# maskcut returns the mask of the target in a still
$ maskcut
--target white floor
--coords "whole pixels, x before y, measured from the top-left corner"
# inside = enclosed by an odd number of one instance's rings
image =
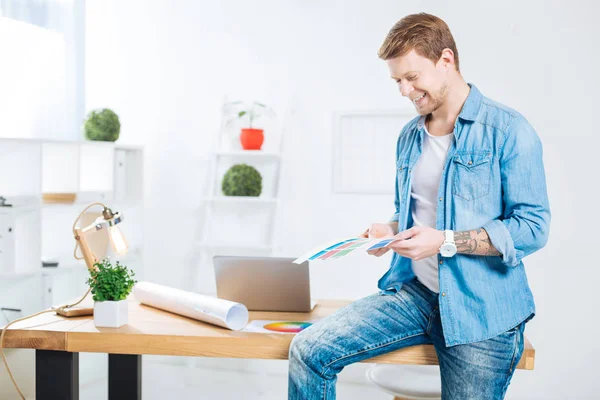
[[[199,359],[160,357],[144,357],[142,367],[142,392],[144,400],[180,400],[195,399],[244,400],[278,400],[287,399],[287,362],[279,361],[212,359]],[[337,398],[341,400],[363,399],[376,400],[391,400],[393,396],[382,392],[368,383],[363,373],[370,365],[350,365],[339,376],[337,387],[338,394]],[[107,379],[105,375],[80,386],[80,396],[81,400],[107,400]]]
[[[222,400],[278,400],[287,399],[287,382],[288,364],[286,360],[266,360],[230,359],[151,356],[142,356],[143,400],[217,399]],[[108,358],[106,354],[96,353],[80,353],[79,358],[80,400],[106,400],[108,396]],[[392,396],[377,389],[366,379],[365,374],[372,364],[358,363],[346,367],[338,377],[337,390],[339,400],[392,400]],[[9,361],[16,379],[28,399],[35,399],[34,350],[9,351]],[[552,395],[538,395],[534,385],[530,385],[534,377],[530,371],[521,371],[514,376],[512,384],[506,399],[517,400],[584,399],[557,392]],[[7,376],[0,366],[0,400],[10,400],[19,398]],[[19,351],[20,359],[14,358]]]

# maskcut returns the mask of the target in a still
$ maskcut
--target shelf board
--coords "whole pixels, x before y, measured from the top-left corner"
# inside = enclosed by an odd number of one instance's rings
[[[42,276],[52,276],[61,274],[74,272],[78,272],[78,270],[85,271],[87,270],[85,263],[71,263],[62,265],[60,264],[56,267],[42,267],[41,272]]]
[[[199,248],[220,249],[226,249],[247,250],[251,250],[268,251],[273,250],[273,246],[269,245],[260,245],[242,244],[238,244],[223,242],[198,242],[197,245]]]
[[[208,202],[234,203],[244,203],[267,204],[274,204],[278,203],[278,198],[266,197],[242,196],[209,196],[204,198],[201,200]]]
[[[211,153],[215,156],[220,157],[229,157],[242,158],[246,157],[255,158],[261,158],[270,159],[268,158],[276,159],[280,159],[280,154],[273,152],[267,152],[260,150],[233,150],[229,151],[218,151]]]
[[[114,192],[110,191],[100,192],[83,191],[85,192],[76,192],[76,197],[74,201],[70,202],[45,202],[41,201],[40,204],[43,208],[66,207],[74,206],[83,207],[95,202],[100,202],[105,204],[114,210],[119,207],[124,208],[132,208],[142,206],[143,199],[127,198],[119,200],[115,199]]]
[[[66,197],[64,201],[45,201],[42,197],[42,205],[45,207],[66,206],[75,205],[86,205],[95,202],[103,202],[112,203],[114,196],[114,191],[84,191],[72,192],[75,196],[74,201],[69,201]]]
[[[12,207],[0,207],[0,214],[18,214],[24,212],[30,211],[34,211],[39,209],[41,205],[41,203],[31,203],[27,204],[19,205]]]
[[[37,272],[10,272],[8,273],[0,273],[0,280],[12,280],[23,279],[35,276]]]
[[[24,144],[57,144],[87,146],[108,147],[112,147],[116,149],[127,150],[143,150],[144,146],[143,145],[127,144],[123,144],[115,142],[96,141],[86,140],[65,140],[49,139],[27,138],[0,138],[0,141],[23,143]]]
[[[57,267],[41,267],[41,275],[47,276],[80,271],[87,272],[87,267],[83,260],[77,260],[73,259],[63,263],[59,263]],[[141,259],[141,248],[135,247],[130,250],[126,255],[110,258],[113,264],[118,261],[126,265],[129,263],[136,262]]]

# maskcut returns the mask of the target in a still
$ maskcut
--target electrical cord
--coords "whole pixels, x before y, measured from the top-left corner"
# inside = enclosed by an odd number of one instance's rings
[[[15,380],[13,375],[11,371],[3,349],[4,337],[7,330],[10,326],[18,322],[26,320],[45,313],[54,312],[58,310],[62,310],[73,307],[81,303],[87,296],[91,290],[91,288],[89,288],[85,295],[81,299],[75,303],[63,306],[56,307],[46,310],[41,311],[32,315],[21,318],[14,320],[9,323],[2,329],[2,333],[0,335],[0,355],[2,359],[11,380],[22,400],[26,400],[26,399]]]

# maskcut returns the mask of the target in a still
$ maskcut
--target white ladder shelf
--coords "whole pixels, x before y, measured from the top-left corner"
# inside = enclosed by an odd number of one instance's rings
[[[206,195],[202,197],[202,210],[204,214],[202,221],[201,237],[196,245],[200,258],[194,278],[194,290],[208,294],[214,294],[213,255],[271,255],[275,252],[276,240],[275,230],[278,210],[282,161],[283,129],[281,123],[278,129],[265,127],[265,140],[263,146],[264,150],[249,150],[224,148],[224,135],[231,135],[225,128],[225,117],[221,118],[221,126],[214,144],[215,150],[210,153],[210,164]],[[251,165],[261,172],[263,190],[259,197],[243,196],[226,196],[222,194],[221,185],[224,174],[229,166],[242,163]],[[265,240],[258,243],[254,240],[249,243],[244,242],[244,236],[237,234],[238,228],[249,228],[248,226],[232,225],[228,228],[231,232],[229,240],[213,239],[214,225],[220,223],[219,219],[225,211],[229,217],[237,215],[241,217],[258,210],[266,215],[262,222],[255,222],[259,231],[264,230]],[[233,140],[239,137],[239,128],[233,135]],[[270,172],[265,180],[264,171]],[[200,282],[201,278],[211,282]],[[221,216],[215,210],[222,210]],[[246,238],[255,239],[247,234]],[[229,225],[233,220],[229,218]]]

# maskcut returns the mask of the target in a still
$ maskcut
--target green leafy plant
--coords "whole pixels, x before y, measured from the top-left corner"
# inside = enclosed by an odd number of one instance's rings
[[[93,264],[98,268],[90,272],[90,276],[86,282],[91,288],[94,301],[116,301],[125,300],[132,290],[137,281],[133,279],[135,273],[117,261],[114,267],[108,259],[105,259],[100,262]]]
[[[222,183],[222,191],[227,196],[252,196],[256,197],[260,195],[262,190],[262,178],[259,172],[252,166],[245,164],[235,164],[225,174]]]
[[[86,139],[97,141],[109,141],[114,142],[119,138],[120,130],[120,122],[117,114],[108,108],[106,108],[99,110],[94,110],[89,113],[84,127]]]
[[[227,125],[231,124],[235,119],[248,120],[248,127],[253,128],[253,122],[264,115],[274,117],[276,114],[271,108],[264,104],[259,102],[246,103],[241,101],[235,101],[224,104],[224,110],[227,114],[234,115],[227,120]]]

